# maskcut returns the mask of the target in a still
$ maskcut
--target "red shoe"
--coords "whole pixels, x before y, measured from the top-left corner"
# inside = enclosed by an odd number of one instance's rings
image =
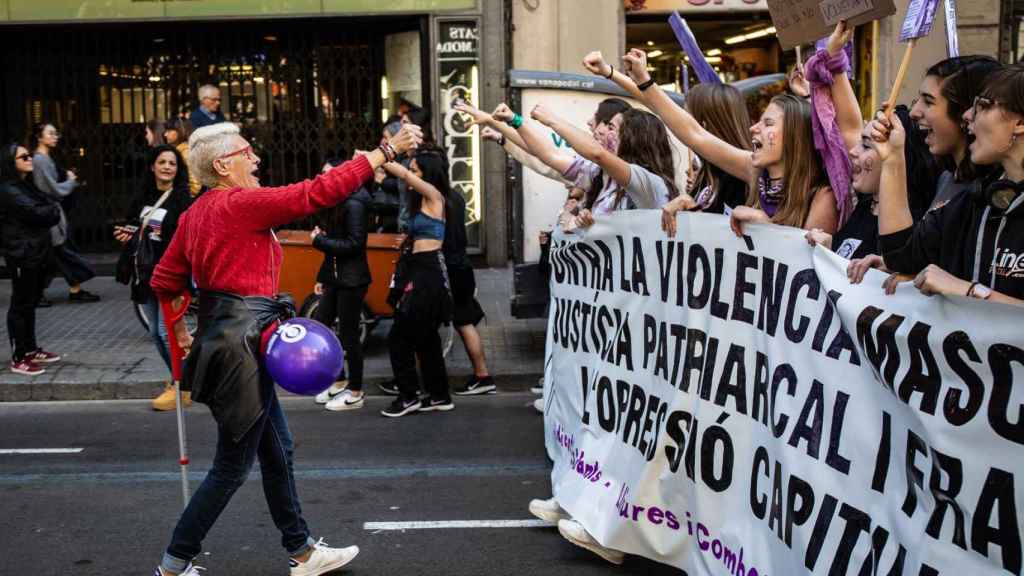
[[[63,358],[60,355],[46,351],[40,348],[34,352],[27,355],[27,358],[38,364],[54,363],[59,361]]]
[[[30,376],[37,376],[42,374],[46,371],[39,366],[28,357],[18,360],[12,360],[10,364],[10,370],[14,373]]]

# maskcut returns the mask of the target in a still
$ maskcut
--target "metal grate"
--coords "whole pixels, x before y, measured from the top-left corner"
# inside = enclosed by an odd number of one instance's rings
[[[71,215],[76,243],[86,251],[112,250],[111,223],[123,218],[145,170],[144,122],[189,113],[196,104],[197,87],[207,82],[221,86],[223,108],[231,120],[239,123],[263,160],[261,182],[271,186],[297,181],[318,173],[324,158],[371,146],[379,140],[381,100],[380,79],[383,74],[383,38],[390,32],[420,29],[419,19],[377,19],[370,20],[336,19],[201,23],[4,27],[0,36],[4,54],[14,55],[3,68],[0,95],[0,125],[8,140],[24,138],[33,123],[45,119],[58,125],[62,133],[60,164],[77,168],[88,185],[78,193]],[[328,214],[318,221],[331,222]]]

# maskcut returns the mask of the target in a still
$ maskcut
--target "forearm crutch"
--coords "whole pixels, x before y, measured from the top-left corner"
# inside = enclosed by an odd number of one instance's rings
[[[168,335],[168,342],[171,354],[172,366],[172,376],[176,384],[176,412],[179,446],[179,461],[181,472],[183,506],[187,507],[190,496],[189,492],[188,469],[189,460],[187,451],[181,387],[182,381],[182,365],[184,353],[178,342],[175,331],[175,325],[184,318],[191,301],[191,295],[187,292],[182,295],[183,300],[180,309],[175,312],[172,300],[160,300],[160,304],[164,321]]]

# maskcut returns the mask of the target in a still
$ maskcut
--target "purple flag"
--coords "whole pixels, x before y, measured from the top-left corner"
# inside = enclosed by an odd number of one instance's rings
[[[938,0],[910,0],[899,38],[899,42],[905,42],[911,39],[927,36],[930,32],[934,21],[938,3]]]
[[[679,43],[688,57],[698,79],[703,83],[721,83],[721,80],[713,68],[706,60],[685,20],[681,18],[677,11],[669,17],[669,23]]]

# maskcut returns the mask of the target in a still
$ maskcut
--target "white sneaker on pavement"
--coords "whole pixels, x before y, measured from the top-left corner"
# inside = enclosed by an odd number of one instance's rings
[[[334,398],[343,393],[347,388],[348,384],[347,380],[335,381],[329,388],[315,396],[315,402],[318,404],[327,404]]]
[[[530,392],[536,395],[543,395],[544,377],[540,377],[538,381],[537,385],[530,388]]]
[[[342,411],[358,409],[363,407],[364,403],[364,395],[360,394],[357,398],[351,390],[345,390],[326,403],[325,408],[330,411]]]
[[[574,520],[563,520],[558,521],[558,528],[561,535],[572,543],[593,552],[612,564],[622,565],[625,553],[605,547],[598,543],[586,530],[580,523]]]
[[[538,398],[533,402],[533,406],[537,412],[544,414],[544,402],[543,398]]]
[[[553,497],[549,499],[537,499],[531,500],[528,507],[531,514],[542,520],[556,524],[563,519],[570,519],[570,515],[565,510],[561,508],[556,499]]]
[[[357,546],[351,546],[344,548],[331,548],[325,545],[322,537],[314,546],[312,553],[306,562],[299,562],[293,558],[289,558],[290,576],[319,576],[338,569],[344,566],[353,560],[360,550]]]
[[[202,567],[189,564],[184,571],[178,576],[201,576],[199,570],[205,571],[206,569]],[[166,573],[158,566],[154,573],[154,576],[164,576]]]

